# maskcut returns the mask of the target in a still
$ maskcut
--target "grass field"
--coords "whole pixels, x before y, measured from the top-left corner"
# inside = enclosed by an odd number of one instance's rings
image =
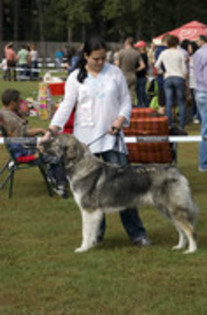
[[[196,228],[198,236],[198,251],[191,255],[184,255],[180,252],[172,252],[171,247],[177,243],[177,235],[172,226],[156,212],[154,208],[145,208],[139,210],[153,244],[150,248],[139,249],[131,245],[120,222],[118,214],[107,215],[107,229],[104,242],[94,249],[86,253],[74,254],[74,249],[80,245],[81,237],[81,220],[79,211],[72,198],[65,200],[55,196],[49,197],[42,179],[36,168],[16,173],[13,198],[8,200],[7,190],[0,191],[0,315],[65,315],[69,314],[132,315],[205,315],[207,311],[207,301],[206,297],[207,283],[207,228],[206,187],[207,173],[198,173],[198,143],[186,144],[178,145],[178,166],[189,179],[194,197],[200,208],[200,216]],[[21,90],[23,97],[35,95],[38,87],[37,83],[18,82],[10,84]],[[37,118],[30,118],[30,126],[47,126],[48,121],[41,121]],[[187,128],[190,134],[199,134],[199,127],[190,124]],[[0,144],[0,167],[7,158],[4,149]],[[0,85],[0,94],[6,86],[4,82]]]

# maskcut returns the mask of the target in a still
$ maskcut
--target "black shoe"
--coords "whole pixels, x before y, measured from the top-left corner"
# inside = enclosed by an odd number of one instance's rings
[[[134,242],[134,246],[135,245],[141,248],[144,247],[146,247],[151,246],[151,242],[146,236],[142,236],[144,237],[141,237]]]
[[[169,135],[181,135],[181,136],[183,135],[184,136],[189,134],[183,129],[175,125],[174,125],[170,127],[169,130]]]

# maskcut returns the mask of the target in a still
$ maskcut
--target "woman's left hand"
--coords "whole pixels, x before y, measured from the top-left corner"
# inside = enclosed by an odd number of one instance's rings
[[[119,133],[120,129],[121,128],[118,128],[113,125],[113,126],[110,127],[108,131],[109,133],[109,134],[113,135],[117,135]]]
[[[122,128],[125,118],[126,117],[120,116],[116,118],[112,124],[112,125],[109,129],[109,133],[113,135],[115,135],[119,133],[119,132]]]

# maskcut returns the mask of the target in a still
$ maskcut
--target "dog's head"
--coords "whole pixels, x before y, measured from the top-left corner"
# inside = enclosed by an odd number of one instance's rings
[[[89,151],[89,150],[86,145],[77,140],[73,135],[69,134],[61,134],[48,141],[44,143],[43,144],[43,153],[45,153],[49,155],[55,156],[61,159],[62,158],[66,167],[66,168],[76,164],[79,161],[84,157],[85,152]]]

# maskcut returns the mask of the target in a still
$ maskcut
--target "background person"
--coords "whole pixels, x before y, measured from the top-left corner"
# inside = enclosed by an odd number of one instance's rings
[[[140,71],[145,68],[144,62],[143,61],[139,52],[134,49],[133,44],[134,46],[134,41],[133,37],[129,37],[125,40],[124,45],[124,49],[121,49],[118,55],[118,59],[117,64],[123,72],[124,76],[125,76],[128,87],[130,93],[132,105],[136,103],[136,95],[135,91],[136,89],[137,77],[136,75],[137,71]]]
[[[11,42],[6,45],[4,50],[5,52],[5,56],[7,64],[7,69],[6,80],[7,78],[9,82],[10,81],[13,79],[15,81],[17,80],[16,75],[16,65],[18,58],[17,54],[16,53],[13,48],[13,42]]]
[[[195,53],[193,58],[194,62],[195,85],[196,94],[195,92],[196,99],[196,103],[201,117],[201,135],[206,138],[207,134],[207,36],[202,35],[198,38],[198,42],[200,47]],[[201,141],[199,144],[199,171],[202,172],[207,171],[207,141]]]
[[[124,166],[128,163],[126,157],[127,151],[126,146],[123,140],[123,134],[122,127],[128,125],[130,121],[131,106],[131,102],[125,78],[119,68],[106,62],[107,45],[100,37],[95,37],[86,41],[84,45],[82,58],[79,64],[79,68],[72,72],[66,81],[65,94],[64,98],[53,118],[50,125],[51,131],[56,133],[62,129],[67,121],[74,107],[76,106],[74,125],[74,134],[79,140],[87,145],[91,142],[90,148],[93,153],[99,157],[102,157],[104,161]],[[151,242],[147,239],[145,229],[135,207],[135,209],[127,209],[119,213],[123,224],[132,242],[139,246],[148,246]],[[105,230],[105,217],[101,224],[99,240],[102,240]],[[52,136],[49,130],[41,140],[40,143],[48,140]],[[120,131],[120,135],[117,142],[116,134]]]
[[[149,102],[148,97],[146,93],[147,76],[148,68],[148,57],[146,49],[146,42],[145,42],[141,40],[134,44],[134,47],[137,49],[141,56],[144,63],[144,68],[136,72],[137,80],[136,87],[136,91],[138,102],[138,107],[147,107],[149,106]]]
[[[59,71],[61,69],[64,56],[65,55],[63,50],[60,48],[59,47],[59,51],[58,49],[55,54],[56,62],[56,67]]]
[[[30,51],[31,65],[31,79],[37,79],[39,75],[38,72],[38,51],[36,49],[34,44],[33,43],[30,47]]]
[[[165,101],[164,83],[164,75],[165,69],[163,64],[161,64],[161,65],[157,71],[157,75],[158,91],[158,103],[159,105],[158,112],[163,115],[165,114],[165,107],[166,99]],[[155,62],[157,61],[160,55],[163,51],[167,49],[167,40],[170,35],[168,34],[164,36],[163,37],[161,41],[161,45],[158,46],[155,51]]]
[[[191,97],[191,120],[196,124],[200,124],[200,115],[196,104],[195,95],[195,79],[194,68],[194,64],[193,57],[195,53],[198,49],[198,45],[194,41],[190,41],[188,45],[189,61],[189,86]]]
[[[167,39],[167,43],[168,49],[164,50],[160,55],[156,62],[155,66],[158,70],[162,69],[162,64],[165,70],[164,75],[164,87],[166,102],[166,113],[169,122],[169,126],[172,127],[173,123],[172,112],[173,103],[174,105],[175,95],[179,106],[179,124],[181,129],[184,129],[186,117],[185,116],[186,109],[185,106],[185,91],[187,75],[187,67],[184,55],[180,49],[176,49],[179,43],[179,39],[175,36],[170,35]]]
[[[28,65],[29,57],[29,52],[27,48],[28,48],[27,45],[23,44],[21,49],[19,50],[17,55],[18,57],[18,64],[21,70],[20,71],[20,80],[24,80],[26,78]]]
[[[20,108],[20,91],[13,89],[8,89],[3,92],[2,97],[2,102],[3,106],[0,111],[0,115],[3,127],[6,131],[8,137],[32,137],[45,134],[46,130],[42,128],[29,128],[25,115]],[[22,144],[16,143],[11,143],[10,148],[12,152],[16,159],[20,162],[30,162],[35,163],[35,159],[41,158],[43,163],[49,164],[49,176],[55,185],[54,190],[57,194],[64,198],[68,198],[67,186],[67,182],[65,176],[65,172],[62,161],[49,155],[41,154],[35,149],[28,149],[24,148]]]

